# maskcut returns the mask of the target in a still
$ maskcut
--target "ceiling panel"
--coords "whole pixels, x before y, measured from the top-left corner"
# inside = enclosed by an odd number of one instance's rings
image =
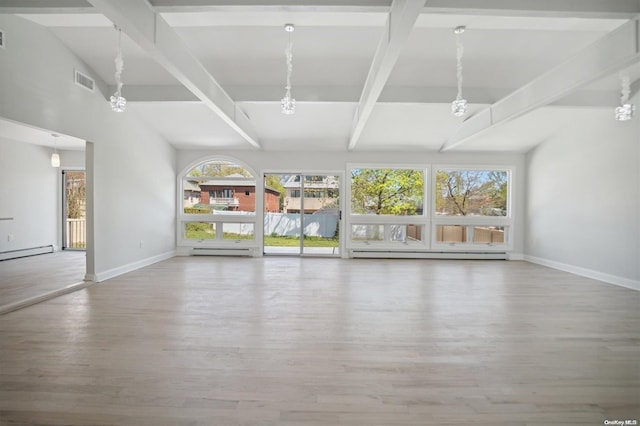
[[[176,148],[203,148],[207,147],[241,148],[249,147],[248,143],[227,125],[205,105],[199,102],[139,102],[128,104],[128,112],[135,113]]]
[[[253,2],[239,6],[232,3],[182,0],[178,2],[166,0],[158,11],[185,43],[188,50],[250,117],[250,125],[265,150],[346,150],[358,102],[384,29],[390,2],[377,2],[377,7],[346,7],[307,2],[299,5]],[[468,117],[537,77],[626,22],[598,9],[586,14],[542,10],[572,6],[568,0],[559,6],[537,3],[529,9],[521,2],[512,10],[479,0],[464,10],[460,1],[444,6],[445,13],[434,13],[434,8],[425,7],[401,52],[383,92],[384,102],[377,103],[354,150],[438,150],[464,120],[451,116],[449,100],[456,96],[456,48],[453,28],[464,24],[463,95],[470,103]],[[199,102],[174,102],[194,98],[183,96],[177,80],[124,33],[122,43],[124,57],[123,96],[131,86],[144,86],[130,92],[133,97],[153,93],[155,102],[146,97],[129,101],[128,113],[135,114],[179,149],[214,148],[254,149],[205,105]],[[114,85],[117,34],[110,20],[96,13],[55,13],[51,4],[46,13],[30,13],[21,16],[46,27],[108,84]],[[474,137],[455,150],[524,152],[581,116],[580,107],[548,107],[537,110]],[[279,101],[284,94],[286,67],[284,52],[289,35],[282,29],[285,23],[294,23],[292,96],[300,95],[295,116],[281,115]],[[587,86],[595,100],[615,100],[621,90],[618,71]],[[37,141],[43,135],[22,135],[10,126],[0,124],[0,132]],[[640,68],[637,63],[626,70],[637,90]]]
[[[385,103],[376,105],[359,141],[354,150],[420,150],[437,151],[448,137],[452,134],[462,121],[462,118],[454,117],[451,113],[451,104],[393,104]],[[469,115],[486,107],[486,105],[469,105]]]
[[[456,151],[499,151],[526,152],[550,138],[568,125],[576,125],[583,121],[592,119],[594,110],[604,111],[608,110],[610,118],[613,122],[613,108],[574,108],[554,106],[547,106],[533,111],[527,114],[481,133],[458,147]]]
[[[317,150],[346,150],[350,128],[356,108],[356,103],[322,103],[302,102],[297,104],[295,115],[282,115],[279,102],[250,103],[241,103],[241,107],[246,111],[256,131],[260,136],[265,149],[281,150],[288,149]]]

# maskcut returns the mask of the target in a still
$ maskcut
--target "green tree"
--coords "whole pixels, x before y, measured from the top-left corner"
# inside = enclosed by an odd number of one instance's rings
[[[438,170],[436,174],[436,211],[441,214],[466,216],[470,214],[491,215],[506,215],[507,199],[507,172],[503,171],[469,170]]]
[[[422,170],[402,169],[353,169],[352,174],[352,182],[351,189],[352,209],[354,213],[363,214],[373,213],[379,215],[383,214],[400,215],[413,215],[423,208],[424,196],[424,174]]]
[[[67,217],[71,219],[80,219],[85,217],[86,184],[84,172],[65,171],[65,177],[66,183],[65,187],[66,207]]]
[[[224,177],[237,174],[250,178],[252,176],[247,170],[240,166],[226,161],[211,161],[213,162],[206,163],[196,167],[191,170],[188,175],[191,177]]]

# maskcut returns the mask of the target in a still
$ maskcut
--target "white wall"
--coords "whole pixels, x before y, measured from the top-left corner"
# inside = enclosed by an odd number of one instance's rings
[[[260,175],[265,171],[281,171],[285,172],[308,171],[343,171],[346,176],[347,164],[352,163],[410,165],[414,164],[421,165],[425,164],[458,165],[514,166],[516,170],[513,179],[513,194],[512,207],[514,214],[513,257],[517,258],[522,255],[524,247],[524,154],[474,153],[395,152],[324,152],[290,151],[267,152],[257,151],[198,151],[180,150],[178,154],[178,173],[182,173],[188,167],[198,160],[216,155],[232,157],[242,161]]]
[[[119,273],[123,266],[156,256],[172,253],[175,249],[175,181],[175,150],[158,136],[129,119],[125,114],[118,114],[119,121],[109,132],[109,140],[104,143],[95,142],[93,163],[94,175],[94,227],[96,258],[96,270],[100,278],[101,273],[106,277]]]
[[[525,252],[530,260],[622,285],[640,288],[640,176],[640,121],[637,117],[629,122],[616,122],[613,118],[613,107],[605,109],[584,109],[577,118],[527,155],[526,216],[526,235]]]
[[[51,167],[50,157],[53,150],[44,147],[10,140],[0,137],[0,218],[13,218],[13,220],[0,220],[0,252],[11,251],[49,245],[58,246],[57,236],[58,220],[57,188],[59,169]],[[8,241],[11,234],[13,241]]]
[[[0,116],[46,130],[77,137],[92,142],[92,149],[86,152],[94,157],[87,161],[87,173],[91,174],[88,201],[95,204],[87,206],[91,231],[87,253],[88,272],[101,280],[172,254],[175,248],[175,150],[164,140],[145,126],[132,111],[113,113],[103,93],[86,91],[73,83],[73,69],[77,69],[95,77],[94,73],[71,52],[46,28],[12,15],[0,15],[0,26],[5,32],[8,42],[6,48],[0,51]]]
[[[58,150],[60,155],[61,164],[61,168],[76,169],[83,170],[85,167],[85,156],[86,154],[84,150],[80,151],[76,150]]]

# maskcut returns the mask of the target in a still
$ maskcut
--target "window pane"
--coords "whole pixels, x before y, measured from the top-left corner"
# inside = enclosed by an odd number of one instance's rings
[[[509,175],[508,171],[492,170],[446,170],[442,169],[436,171],[436,214],[443,216],[507,216],[507,199],[509,180]]]
[[[424,171],[409,169],[358,169],[351,170],[351,206],[353,214],[398,215],[422,215],[424,206]]]
[[[384,241],[384,225],[352,225],[351,229],[351,239],[354,241]]]
[[[467,227],[460,225],[438,225],[436,228],[436,238],[437,242],[454,243],[462,243],[467,242]]]
[[[474,229],[474,237],[473,239],[474,243],[499,243],[501,244],[505,242],[505,227],[483,226],[475,226]]]
[[[253,240],[254,236],[254,223],[223,223],[223,240]]]
[[[184,224],[185,238],[189,240],[212,240],[216,238],[216,231],[214,223],[198,222],[190,222]]]
[[[184,214],[210,214],[216,211],[228,211],[255,212],[255,178],[243,167],[228,161],[214,160],[195,167],[188,172],[182,183]]]
[[[390,225],[390,240],[396,242],[401,242],[405,243],[422,241],[422,225],[413,225]]]

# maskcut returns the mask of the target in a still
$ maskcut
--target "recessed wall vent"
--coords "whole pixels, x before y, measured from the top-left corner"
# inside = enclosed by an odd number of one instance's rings
[[[94,92],[95,88],[95,82],[92,78],[85,74],[77,70],[74,70],[74,82],[78,85],[92,92]]]
[[[0,48],[4,48],[5,46],[5,40],[4,31],[0,29]]]

